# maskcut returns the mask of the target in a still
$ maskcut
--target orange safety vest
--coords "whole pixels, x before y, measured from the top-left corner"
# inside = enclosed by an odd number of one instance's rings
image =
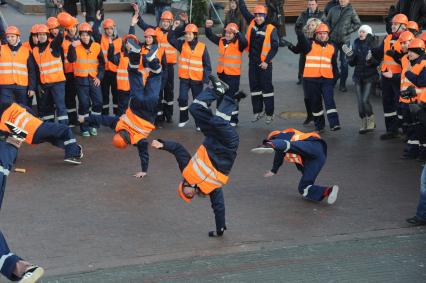
[[[281,133],[294,133],[294,134],[291,138],[290,142],[296,141],[305,140],[311,137],[314,137],[319,139],[321,138],[319,134],[314,132],[306,133],[300,131],[293,128],[289,128],[282,131],[275,131],[271,132],[268,136],[268,140],[272,137]],[[286,153],[284,157],[284,160],[291,163],[295,163],[299,164],[303,166],[303,161],[301,156],[296,154],[290,153]]]
[[[165,51],[164,48],[158,48],[156,55],[157,59],[158,58],[160,66],[160,69],[156,70],[155,71],[149,68],[145,68],[142,63],[142,60],[138,70],[141,72],[143,77],[143,82],[145,86],[146,81],[149,76],[150,72],[157,74],[158,74],[162,71],[161,66],[162,58]],[[141,56],[146,55],[148,54],[150,50],[145,47],[147,46],[143,46],[141,50]]]
[[[14,124],[18,127],[25,130],[27,133],[25,140],[28,144],[32,144],[33,137],[36,131],[43,122],[39,119],[27,112],[27,110],[16,103],[12,103],[3,113],[1,117],[0,126],[0,131],[10,132],[8,128],[5,124],[8,121]]]
[[[62,61],[60,57],[54,57],[51,52],[50,43],[40,55],[39,49],[40,48],[36,46],[33,50],[34,59],[38,65],[40,74],[40,80],[42,84],[61,82],[65,81],[65,78]]]
[[[27,62],[30,55],[30,50],[22,45],[17,52],[12,52],[12,51],[7,44],[1,45],[0,58],[0,84],[5,85],[9,85],[28,86],[28,71]]]
[[[73,73],[74,71],[74,63],[70,63],[67,58],[68,53],[70,45],[72,44],[72,41],[68,40],[69,39],[64,39],[62,44],[62,48],[64,53],[64,73]]]
[[[125,91],[129,91],[130,89],[130,85],[129,81],[128,70],[129,58],[123,55],[125,54],[121,53],[120,56],[120,61],[117,70],[117,77],[116,75],[117,83],[117,90]]]
[[[406,77],[405,74],[409,67],[411,67],[408,57],[408,56],[406,53],[401,59],[402,72],[401,73],[401,79],[400,90],[403,91],[407,90],[410,86],[414,86],[415,87]],[[413,102],[417,99],[407,99],[400,96],[399,101],[401,103],[402,103],[408,104]]]
[[[166,60],[168,64],[174,64],[178,61],[177,60],[178,51],[169,43],[167,39],[167,34],[169,33],[165,33],[164,34],[160,27],[155,28],[158,45],[160,48],[164,48],[166,56]]]
[[[331,79],[335,76],[333,74],[332,59],[335,52],[335,48],[332,44],[328,44],[324,47],[319,44],[312,42],[312,47],[310,52],[306,55],[306,59],[304,69],[303,77],[312,78],[320,78],[322,77]]]
[[[266,59],[266,57],[271,49],[271,37],[272,33],[275,28],[272,24],[267,24],[265,32],[265,36],[261,52],[261,60],[263,63]],[[250,47],[250,43],[251,33],[255,24],[254,18],[250,24],[247,30],[246,37],[248,44],[248,45],[245,50],[249,52]]]
[[[74,75],[80,77],[86,77],[90,76],[92,78],[96,78],[98,74],[98,69],[99,63],[98,56],[101,50],[100,44],[93,42],[88,50],[81,45],[77,46],[75,49],[77,57],[76,61],[74,63]]]
[[[420,103],[426,103],[426,87],[417,87],[417,86],[413,84],[415,87],[416,88],[417,100]],[[426,66],[426,60],[423,60],[421,61],[413,66],[412,65],[411,72],[417,76],[423,71]]]
[[[23,46],[30,50],[31,54],[32,52],[32,48],[29,41],[26,41],[22,43],[22,47]]]
[[[179,78],[186,79],[190,79],[196,81],[203,81],[203,70],[204,72],[203,64],[203,60],[202,60],[205,49],[205,44],[201,42],[198,42],[192,51],[188,43],[189,42],[184,42],[180,56],[179,55],[178,74]]]
[[[395,61],[391,56],[387,55],[386,54],[387,51],[393,49],[398,52],[401,52],[401,48],[399,40],[392,40],[392,35],[388,35],[384,40],[384,55],[383,60],[381,66],[381,72],[385,72],[390,70],[393,74],[400,74],[402,70],[402,69],[401,65],[396,62]]]
[[[238,41],[227,43],[229,44],[225,46],[223,43],[223,39],[220,39],[219,44],[219,51],[218,49],[219,55],[217,69],[217,73],[222,74],[239,76],[241,73],[242,53],[239,49],[239,43]]]
[[[220,188],[228,182],[228,176],[225,175],[217,170],[213,165],[208,155],[208,153],[204,145],[201,145],[195,154],[187,165],[184,169],[182,173],[183,178],[191,185],[196,185],[199,187],[203,194],[208,194],[217,188]]]
[[[105,70],[107,71],[116,72],[117,70],[117,66],[112,63],[113,62],[108,61],[108,55],[109,43],[109,39],[106,35],[102,35],[101,42],[101,46],[102,52],[104,56],[105,62]],[[115,54],[121,51],[122,47],[122,40],[119,36],[117,38],[113,40],[114,51],[114,55]]]
[[[151,132],[155,129],[154,125],[147,121],[134,114],[130,108],[127,108],[126,113],[122,115],[116,125],[115,130],[117,132],[121,130],[126,130],[129,134],[132,145],[137,144],[140,140],[148,137]]]

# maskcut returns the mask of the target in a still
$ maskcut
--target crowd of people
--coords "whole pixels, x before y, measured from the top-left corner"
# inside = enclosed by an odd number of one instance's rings
[[[303,87],[307,117],[304,124],[314,123],[316,131],[307,133],[292,128],[273,131],[251,152],[259,154],[275,153],[272,169],[263,176],[273,177],[285,160],[294,163],[302,175],[297,189],[304,199],[332,204],[336,201],[339,190],[338,185],[324,186],[315,185],[315,181],[326,160],[327,144],[319,135],[325,131],[325,115],[332,131],[339,131],[341,127],[334,97],[334,88],[338,81],[340,92],[347,92],[348,65],[355,67],[353,78],[356,88],[361,126],[358,133],[363,134],[375,130],[375,120],[369,97],[377,81],[381,80],[386,133],[380,137],[384,140],[398,138],[403,134],[406,138],[403,158],[426,161],[426,111],[422,108],[426,100],[426,76],[425,33],[420,33],[419,25],[400,12],[391,19],[391,32],[380,45],[376,45],[372,27],[362,24],[349,0],[330,1],[325,13],[320,11],[316,0],[307,0],[307,8],[296,21],[297,44],[282,39],[282,33],[268,21],[268,9],[262,5],[256,5],[251,13],[243,0],[230,0],[231,13],[222,34],[214,34],[212,20],[205,21],[206,37],[217,46],[218,62],[215,77],[212,72],[209,50],[199,37],[199,27],[189,22],[186,13],[175,15],[167,9],[160,12],[157,26],[146,23],[137,4],[133,4],[134,11],[130,21],[128,34],[119,37],[114,19],[105,18],[101,10],[85,17],[88,22],[81,23],[72,15],[62,12],[43,23],[32,26],[28,41],[24,41],[19,27],[11,25],[6,28],[4,42],[0,49],[0,129],[3,134],[0,140],[0,175],[1,181],[0,206],[3,200],[7,177],[14,164],[18,150],[22,143],[34,144],[49,142],[65,151],[64,161],[71,164],[81,164],[84,152],[70,128],[78,126],[81,137],[89,138],[97,135],[97,130],[102,124],[114,130],[113,143],[118,149],[132,145],[137,147],[142,169],[133,176],[143,179],[147,174],[149,162],[149,134],[165,123],[173,123],[175,65],[179,79],[178,110],[178,128],[186,127],[191,115],[194,119],[196,130],[204,133],[205,139],[192,157],[182,145],[174,141],[159,139],[151,141],[152,148],[168,151],[175,156],[183,178],[178,187],[178,194],[186,203],[196,196],[210,196],[217,229],[209,232],[209,237],[221,237],[226,229],[224,197],[222,187],[226,184],[237,154],[240,139],[235,128],[238,124],[238,103],[247,96],[239,90],[243,52],[248,52],[248,75],[254,124],[264,118],[265,124],[272,124],[274,116],[274,94],[272,61],[279,51],[279,46],[287,46],[294,54],[300,54],[298,80]],[[0,232],[0,272],[11,280],[34,282],[43,275],[43,268],[32,265],[10,252],[4,237]],[[421,196],[416,216],[406,220],[413,225],[426,225],[426,172],[423,171]],[[144,31],[144,40],[139,39],[135,34],[136,25]],[[357,31],[359,36],[350,43],[351,34]],[[211,110],[212,103],[216,103],[216,111]],[[190,104],[189,91],[193,96]],[[37,105],[33,110],[34,97]]]

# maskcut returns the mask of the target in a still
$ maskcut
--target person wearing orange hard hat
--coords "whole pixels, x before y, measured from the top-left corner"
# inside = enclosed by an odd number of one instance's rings
[[[314,38],[309,40],[302,32],[297,32],[298,44],[305,55],[306,53],[306,60],[303,75],[303,80],[306,90],[310,95],[310,100],[316,131],[322,133],[325,129],[325,121],[324,114],[326,114],[331,131],[336,131],[341,129],[339,117],[334,99],[334,86],[338,77],[337,58],[337,49],[329,40],[330,29],[326,24],[322,23],[316,27]],[[326,110],[324,112],[323,101]]]
[[[115,131],[112,142],[114,146],[121,149],[125,148],[129,145],[133,145],[138,148],[141,165],[141,170],[133,175],[137,178],[144,178],[147,174],[149,162],[148,143],[147,139],[152,131],[155,130],[155,123],[157,111],[158,97],[158,93],[161,83],[161,73],[156,74],[156,70],[161,70],[160,60],[156,56],[157,51],[154,47],[146,54],[142,54],[140,44],[135,35],[128,35],[124,37],[125,47],[124,53],[128,56],[120,55],[119,70],[124,72],[118,72],[118,77],[122,82],[118,81],[119,85],[127,88],[130,96],[127,108],[121,116],[98,115],[80,116],[79,118],[81,123],[97,123],[109,127]],[[146,68],[153,70],[153,74],[148,76],[145,87],[141,73],[141,63]],[[110,56],[113,50],[111,48],[108,56]],[[124,69],[125,64],[127,64],[127,69]]]
[[[22,45],[21,39],[21,32],[16,26],[9,26],[5,31],[7,43],[0,46],[0,104],[5,103],[10,103],[14,101],[25,106],[30,106],[29,101],[32,100],[37,88],[37,84],[36,63],[30,49]]]
[[[49,29],[50,33],[50,38],[53,38],[57,36],[59,32],[60,23],[56,17],[51,17],[46,20],[46,25]]]
[[[387,35],[380,46],[372,50],[372,54],[375,59],[382,62],[381,67],[382,99],[386,131],[387,132],[380,136],[380,140],[387,140],[400,137],[399,130],[399,121],[397,115],[397,111],[400,94],[401,73],[402,69],[400,61],[398,61],[398,57],[400,57],[401,49],[400,42],[397,40],[402,33],[407,30],[408,20],[407,16],[403,14],[396,14],[392,20],[392,34]]]
[[[227,84],[230,87],[225,95],[232,97],[239,96],[238,100],[245,96],[244,92],[239,92],[241,70],[242,58],[242,54],[248,44],[246,39],[240,31],[237,24],[233,23],[229,23],[224,29],[225,35],[224,37],[219,37],[212,32],[213,20],[206,20],[206,27],[205,31],[207,38],[215,44],[219,46],[219,55],[217,69],[217,74],[219,78]],[[230,122],[231,126],[237,126],[238,122],[238,103],[237,108],[234,112]],[[220,105],[221,99],[218,100]]]
[[[62,58],[62,44],[64,36],[62,30],[51,40],[49,40],[49,36],[50,32],[48,27],[44,24],[40,24],[37,30],[38,44],[33,50],[33,55],[38,67],[39,81],[41,86],[39,114],[43,121],[55,121],[55,109],[56,111],[56,117],[59,123],[68,125],[68,117],[65,104],[65,83],[66,79],[64,73]]]
[[[419,27],[417,23],[418,22],[413,21],[409,21],[407,25],[407,27],[408,31],[412,32],[415,36],[417,36],[419,32]]]
[[[172,141],[167,141],[159,139],[152,141],[152,147],[169,152],[175,156],[177,162],[182,175],[182,180],[178,186],[178,194],[186,203],[190,203],[195,196],[205,197],[209,196],[211,204],[215,217],[216,230],[208,233],[209,237],[221,237],[227,229],[225,218],[225,207],[223,187],[228,181],[230,173],[237,155],[237,151],[239,146],[239,136],[235,128],[230,125],[232,113],[236,108],[235,100],[229,96],[224,95],[227,91],[228,87],[225,83],[212,75],[208,78],[212,81],[212,88],[208,87],[203,90],[192,103],[190,107],[190,112],[205,137],[203,142],[192,157],[186,149],[179,143]],[[210,107],[219,97],[223,97],[223,100],[217,108],[214,114]]]
[[[29,39],[23,43],[23,47],[24,46],[31,50],[36,46],[38,42],[37,31],[39,24],[35,24],[31,27],[30,32]]]
[[[101,84],[104,74],[104,64],[105,66],[104,56],[99,43],[92,41],[93,27],[88,23],[86,22],[79,25],[79,33],[80,39],[72,43],[69,48],[67,58],[69,63],[73,63],[73,70],[76,83],[79,102],[78,112],[79,116],[87,117],[89,114],[101,116],[102,112],[102,103]],[[97,128],[99,128],[99,124],[93,123],[80,123],[80,132],[83,137],[97,136]]]
[[[274,87],[272,81],[272,60],[278,51],[280,41],[277,29],[273,25],[266,22],[267,10],[265,6],[258,4],[254,7],[253,14],[249,12],[244,0],[239,0],[239,5],[241,12],[249,25],[247,29],[246,38],[248,42],[247,50],[249,59],[249,81],[251,96],[254,117],[251,122],[257,122],[266,115],[265,122],[267,124],[272,123],[274,116]]]
[[[58,14],[57,18],[66,31],[63,43],[62,42],[63,56],[64,72],[66,77],[65,90],[65,101],[69,122],[70,127],[74,127],[78,125],[77,112],[77,105],[76,101],[77,93],[77,84],[75,80],[74,73],[74,63],[70,63],[68,60],[68,50],[72,43],[79,40],[78,25],[78,20],[70,15],[71,14],[62,13]]]
[[[180,55],[178,61],[178,76],[180,81],[179,94],[178,100],[180,113],[178,127],[184,127],[189,122],[188,101],[188,94],[190,89],[194,100],[197,96],[203,89],[203,84],[208,82],[208,77],[211,73],[211,64],[209,54],[205,44],[198,40],[198,27],[194,24],[191,23],[185,26],[185,34],[184,39],[177,39],[175,31],[181,23],[175,21],[172,30],[169,32],[167,37],[170,44],[180,52]],[[199,130],[199,128],[196,124],[196,129]]]
[[[177,62],[178,52],[168,41],[167,37],[168,33],[172,27],[174,20],[174,14],[170,11],[164,11],[161,15],[159,25],[155,27],[146,23],[140,15],[139,10],[137,5],[133,5],[134,11],[134,15],[132,19],[131,26],[135,26],[136,24],[144,31],[150,28],[154,29],[156,33],[156,38],[160,48],[164,48],[165,52],[167,65],[163,70],[163,82],[159,98],[159,108],[157,122],[161,124],[165,121],[168,123],[172,122],[174,99],[174,83],[175,65]],[[184,35],[184,30],[188,22],[188,17],[186,13],[180,13],[178,22],[184,22],[175,29],[176,39]]]
[[[422,123],[419,123],[419,116],[417,115],[419,110],[424,108],[426,101],[426,64],[425,45],[424,41],[418,38],[414,38],[410,43],[408,47],[408,58],[411,68],[406,68],[404,75],[410,84],[410,85],[406,90],[401,93],[401,97],[410,101],[408,106],[411,116],[413,125],[409,128],[410,130],[407,134],[408,139],[405,152],[402,158],[411,159],[416,159],[421,162],[426,162],[426,129]]]
[[[103,103],[102,110],[102,114],[107,115],[112,103],[113,113],[117,114],[118,105],[117,80],[117,68],[118,66],[108,60],[108,50],[111,43],[114,45],[114,53],[120,52],[122,48],[122,38],[118,36],[117,27],[116,23],[113,19],[109,18],[102,21],[102,16],[99,11],[96,15],[96,19],[93,28],[93,37],[95,41],[101,45],[101,49],[104,56],[105,66],[105,73],[101,82],[102,98]],[[99,27],[102,23],[103,34],[99,34]],[[112,101],[110,101],[110,94],[112,97]]]

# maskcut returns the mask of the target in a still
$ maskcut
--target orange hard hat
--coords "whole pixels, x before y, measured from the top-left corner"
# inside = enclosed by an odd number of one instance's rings
[[[31,28],[30,33],[32,34],[36,34],[39,26],[39,24],[34,24]]]
[[[93,32],[92,26],[89,23],[85,22],[80,25],[78,30],[80,31],[78,32]]]
[[[36,34],[37,33],[49,33],[49,28],[45,25],[43,24],[39,24],[37,30]]]
[[[407,28],[412,30],[416,30],[414,31],[419,32],[419,27],[417,23],[418,22],[413,21],[409,21],[407,25]]]
[[[254,14],[267,14],[267,8],[263,5],[257,4],[254,9]]]
[[[57,19],[60,25],[65,28],[69,28],[73,26],[72,25],[73,18],[70,14],[65,12],[62,12],[57,15]]]
[[[6,30],[5,34],[7,35],[8,34],[14,34],[18,36],[21,36],[20,31],[16,26],[9,26]]]
[[[46,24],[50,31],[50,29],[53,29],[57,28],[61,25],[60,24],[57,18],[55,17],[50,17],[49,19],[48,17]]]
[[[426,32],[424,32],[417,38],[419,38],[426,42]]]
[[[402,24],[406,26],[408,25],[408,19],[406,15],[404,14],[397,14],[393,17],[392,22],[393,23],[397,23]]]
[[[190,23],[192,24],[189,24],[186,26],[184,31],[187,32],[199,33],[198,32],[198,27],[194,24]]]
[[[120,149],[123,149],[127,147],[130,142],[130,138],[128,132],[123,130],[118,131],[113,137],[112,144],[116,147]]]
[[[178,194],[186,203],[190,203],[192,198],[188,198],[183,192],[184,186],[183,187],[183,182],[180,182],[178,188]]]
[[[226,26],[225,31],[232,32],[231,28],[232,28],[237,31],[239,30],[239,28],[237,24],[234,23],[230,23]]]
[[[144,33],[144,37],[151,36],[156,36],[156,33],[154,29],[150,28],[149,28],[145,30]]]
[[[412,40],[409,45],[408,49],[417,49],[415,48],[425,49],[425,42],[422,40],[418,38],[416,38]]]
[[[73,27],[78,25],[78,19],[74,17],[73,17],[71,21],[69,26],[64,28],[69,29]]]
[[[103,29],[112,28],[110,27],[114,28],[116,24],[115,23],[113,19],[108,18],[104,20],[103,25]]]
[[[132,39],[137,42],[139,42],[139,41],[136,35],[132,34],[128,34],[123,37],[123,41],[125,42],[130,39]]]
[[[174,17],[172,12],[170,11],[165,11],[161,14],[161,18],[159,19],[164,20],[168,20],[173,21]]]
[[[330,30],[327,24],[322,23],[320,24],[319,24],[315,31],[315,33],[325,32],[329,33],[330,31]]]
[[[405,31],[399,36],[399,40],[401,43],[404,42],[410,41],[414,39],[415,38],[413,34],[409,31]]]

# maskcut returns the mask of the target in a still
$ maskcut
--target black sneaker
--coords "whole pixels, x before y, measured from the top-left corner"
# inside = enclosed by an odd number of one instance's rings
[[[339,91],[342,92],[347,92],[348,91],[345,85],[340,85],[339,87]]]
[[[312,118],[314,117],[308,116],[303,123],[303,125],[307,125],[311,123],[311,121],[312,123],[314,119]]]
[[[239,91],[234,95],[234,99],[238,101],[239,102],[243,99],[247,97],[247,94],[243,91]]]
[[[27,268],[19,282],[20,283],[34,283],[38,281],[43,275],[44,274],[44,270],[43,268],[38,266],[33,265]]]
[[[4,122],[14,137],[20,139],[24,140],[27,136],[27,132],[24,130],[18,127],[14,124],[8,121]]]
[[[341,126],[340,125],[336,125],[329,130],[333,131],[337,131],[341,129]]]
[[[386,132],[386,133],[381,135],[380,138],[382,140],[388,140],[398,138],[400,138],[400,134],[397,132]]]
[[[412,217],[405,220],[408,222],[408,223],[413,225],[414,226],[421,226],[426,225],[426,220],[424,220],[416,216]]]
[[[223,95],[228,91],[229,87],[227,84],[218,78],[212,75],[209,75],[209,78],[212,84],[214,89],[218,95]]]

